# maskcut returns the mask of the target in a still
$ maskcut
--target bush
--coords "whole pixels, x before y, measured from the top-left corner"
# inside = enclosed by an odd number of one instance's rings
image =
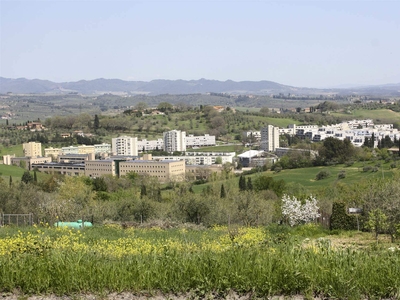
[[[363,168],[363,172],[368,172],[372,170],[372,167],[370,166],[366,166],[364,167]]]
[[[392,162],[394,163],[391,163],[390,168],[396,168],[397,167],[396,162]]]
[[[324,171],[320,171],[316,176],[316,180],[321,180],[327,178],[331,175],[329,171],[322,170]]]
[[[356,216],[347,214],[346,211],[346,207],[344,203],[336,202],[334,202],[332,208],[332,214],[330,220],[330,229],[333,230],[339,229],[344,230],[357,230],[357,220]]]
[[[354,161],[346,161],[345,164],[346,167],[349,167],[353,165],[354,163]]]
[[[338,174],[338,179],[344,179],[346,176],[346,172],[343,170],[341,170]]]

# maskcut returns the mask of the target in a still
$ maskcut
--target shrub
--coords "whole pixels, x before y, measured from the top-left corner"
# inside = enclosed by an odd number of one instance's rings
[[[345,164],[346,167],[349,167],[353,165],[354,163],[354,161],[346,161]]]
[[[332,214],[330,220],[330,229],[333,230],[339,229],[344,230],[356,230],[357,228],[357,220],[356,216],[347,214],[346,211],[346,207],[344,203],[338,202],[334,202],[332,208]]]
[[[341,170],[338,174],[338,179],[344,179],[346,177],[346,173],[345,170]]]
[[[329,171],[323,170],[324,171],[320,171],[316,176],[316,180],[321,180],[327,178],[331,175]]]
[[[397,167],[396,162],[392,162],[394,163],[391,163],[390,168],[396,168]]]
[[[364,167],[363,168],[363,172],[368,172],[372,170],[372,167],[370,166],[366,166]]]

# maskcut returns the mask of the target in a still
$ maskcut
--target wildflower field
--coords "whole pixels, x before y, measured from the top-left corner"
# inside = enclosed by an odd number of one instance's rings
[[[190,291],[201,293],[211,292],[223,295],[232,290],[240,294],[251,293],[257,296],[287,295],[300,294],[310,297],[315,296],[354,299],[369,297],[381,298],[400,297],[400,249],[395,245],[381,247],[375,244],[362,248],[354,246],[336,247],[330,242],[329,237],[314,225],[300,226],[295,230],[284,227],[240,228],[215,227],[208,229],[166,229],[154,228],[144,229],[132,228],[124,229],[114,224],[80,230],[43,227],[17,228],[0,227],[0,292],[18,291],[25,294],[57,294],[131,292],[155,291],[165,293],[184,293]]]

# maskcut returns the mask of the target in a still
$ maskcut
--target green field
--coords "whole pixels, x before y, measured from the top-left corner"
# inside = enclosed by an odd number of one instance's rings
[[[382,161],[377,161],[375,162],[366,162],[365,164],[361,162],[354,163],[354,165],[347,167],[343,165],[316,167],[293,169],[287,169],[277,173],[269,171],[248,175],[245,177],[252,177],[253,181],[258,176],[263,175],[272,177],[277,180],[281,179],[288,183],[296,183],[300,184],[309,190],[309,192],[315,192],[322,188],[331,187],[340,182],[344,184],[351,185],[357,184],[358,182],[365,181],[375,178],[391,178],[395,174],[400,174],[400,169],[390,169],[390,163],[386,163]],[[238,188],[238,178],[234,177],[225,181],[217,182],[220,184],[224,183],[225,187]],[[209,185],[212,185],[216,183],[212,182],[193,186],[194,193],[199,193]],[[330,177],[320,180],[316,180],[316,176],[321,170],[329,171]],[[377,172],[368,171],[364,172],[362,167],[367,166],[373,167],[378,163],[382,164]],[[344,169],[346,176],[344,179],[338,179],[338,174]]]
[[[3,145],[0,145],[0,156],[7,155],[11,155],[15,154],[16,157],[20,157],[24,156],[23,149],[21,144],[17,145],[11,146],[8,147],[4,147]]]
[[[10,177],[11,176],[14,183],[20,181],[23,174],[26,170],[20,167],[12,165],[8,165],[0,164],[0,178],[8,182],[8,181]],[[38,181],[44,180],[45,179],[49,177],[50,175],[38,172],[37,173],[37,177]],[[33,177],[33,171],[29,172],[31,173]]]
[[[400,122],[400,114],[399,112],[395,112],[391,110],[385,109],[376,109],[372,110],[362,109],[358,109],[356,110],[350,112],[352,113],[332,113],[332,115],[337,116],[346,116],[344,117],[352,116],[356,119],[371,119],[376,121],[378,120],[382,121],[386,121],[386,120],[394,122],[395,121]]]
[[[363,238],[364,249],[351,243],[339,246],[332,241],[338,238],[313,224],[293,228],[272,226],[267,228],[225,227],[218,226],[213,228],[192,230],[184,227],[165,230],[158,227],[146,229],[130,228],[124,230],[115,224],[90,228],[81,231],[58,228],[31,227],[27,229],[17,228],[0,229],[0,293],[12,293],[17,290],[24,295],[53,293],[57,295],[72,295],[82,293],[104,294],[118,292],[181,294],[190,293],[198,299],[211,299],[212,293],[224,299],[231,290],[244,296],[250,294],[255,297],[269,298],[277,295],[286,296],[298,294],[311,298],[317,295],[322,298],[349,299],[394,298],[398,294],[400,283],[400,258],[394,245],[387,242],[377,246],[372,238]]]

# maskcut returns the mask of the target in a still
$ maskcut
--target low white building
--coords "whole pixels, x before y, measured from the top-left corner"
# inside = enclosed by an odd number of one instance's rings
[[[186,147],[194,147],[211,146],[215,146],[216,144],[215,136],[207,134],[203,135],[205,136],[198,136],[190,135],[186,136]]]
[[[141,152],[145,151],[160,150],[160,151],[163,150],[164,146],[164,142],[163,139],[151,140],[144,139],[140,141],[139,140],[137,144],[138,146],[138,151]]]
[[[157,160],[161,161],[168,160],[184,160],[187,165],[209,165],[216,164],[220,158],[219,163],[223,164],[228,163],[233,163],[233,160],[236,154],[235,152],[186,152],[185,155],[179,156],[153,156],[153,160]]]

